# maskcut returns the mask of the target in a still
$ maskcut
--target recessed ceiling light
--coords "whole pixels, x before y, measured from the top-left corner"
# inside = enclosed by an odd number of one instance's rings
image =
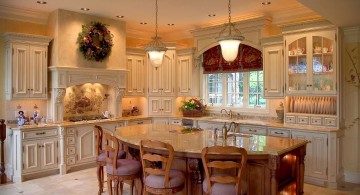
[[[265,1],[267,2],[262,2],[262,5],[270,5],[272,3],[269,1]]]
[[[47,4],[47,2],[45,1],[37,1],[38,4]]]
[[[81,8],[81,10],[85,11],[89,11],[91,9],[87,8]]]
[[[117,15],[116,17],[119,18],[124,18],[124,16]]]
[[[174,24],[172,23],[170,23],[166,25],[170,26],[174,26]]]
[[[215,14],[210,14],[207,16],[211,17],[215,17],[217,15]]]
[[[148,23],[144,22],[140,22],[141,25],[146,25]]]

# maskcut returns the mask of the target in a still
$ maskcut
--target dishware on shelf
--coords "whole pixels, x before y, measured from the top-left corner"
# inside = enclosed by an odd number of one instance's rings
[[[321,47],[317,46],[315,47],[314,48],[314,53],[318,54],[321,53],[322,49]]]
[[[328,52],[328,48],[327,47],[323,47],[322,49],[322,53],[327,53]]]
[[[305,52],[305,48],[297,48],[296,50],[296,54],[299,55],[306,53]]]

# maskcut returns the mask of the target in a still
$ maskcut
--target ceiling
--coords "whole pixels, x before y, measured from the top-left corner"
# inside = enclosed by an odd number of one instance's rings
[[[48,14],[57,9],[63,9],[81,13],[116,19],[117,20],[125,21],[128,36],[140,36],[148,40],[155,32],[155,0],[108,0],[104,1],[94,0],[45,0],[48,4],[39,4],[34,0],[0,0],[0,17],[6,18],[26,20],[33,20],[31,22],[46,23]],[[266,16],[272,18],[273,24],[281,24],[290,22],[323,17],[340,26],[360,24],[360,12],[355,9],[360,7],[360,0],[345,0],[341,1],[335,0],[269,0],[271,5],[262,5],[263,0],[233,0],[231,3],[231,14],[232,22]],[[184,38],[191,37],[190,31],[199,28],[221,24],[227,22],[228,18],[228,0],[158,0],[158,29],[159,35],[164,39],[174,40]],[[81,11],[83,7],[89,8],[89,11]],[[209,17],[209,14],[215,14],[215,17]],[[144,25],[140,24],[142,22],[148,23]],[[118,15],[124,18],[117,18]],[[172,27],[167,24],[174,24]]]

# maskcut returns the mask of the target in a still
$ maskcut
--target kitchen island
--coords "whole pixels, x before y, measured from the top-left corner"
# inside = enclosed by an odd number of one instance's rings
[[[115,135],[128,149],[129,154],[138,159],[138,152],[140,140],[147,139],[163,141],[170,143],[174,147],[176,159],[173,166],[185,172],[187,180],[186,185],[186,189],[182,194],[202,194],[202,181],[203,179],[201,159],[201,151],[204,147],[216,145],[229,145],[245,148],[248,152],[247,172],[245,180],[248,194],[254,195],[259,194],[270,194],[275,195],[287,191],[293,194],[303,194],[304,172],[304,159],[306,152],[306,147],[307,141],[267,136],[243,134],[238,134],[235,138],[231,136],[226,140],[219,138],[214,138],[212,130],[202,130],[186,128],[179,126],[163,124],[146,124],[140,125],[122,127],[118,127],[115,132]]]

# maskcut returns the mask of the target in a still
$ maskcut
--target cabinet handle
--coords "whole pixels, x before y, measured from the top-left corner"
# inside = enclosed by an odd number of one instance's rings
[[[137,124],[143,124],[142,120],[141,122],[137,122]]]
[[[267,88],[264,88],[264,90],[267,90]]]
[[[250,132],[257,132],[257,130],[255,130],[249,129]]]
[[[36,133],[36,135],[43,135],[47,133],[44,132],[40,132],[42,133]]]
[[[276,134],[285,134],[282,132],[273,132]]]

